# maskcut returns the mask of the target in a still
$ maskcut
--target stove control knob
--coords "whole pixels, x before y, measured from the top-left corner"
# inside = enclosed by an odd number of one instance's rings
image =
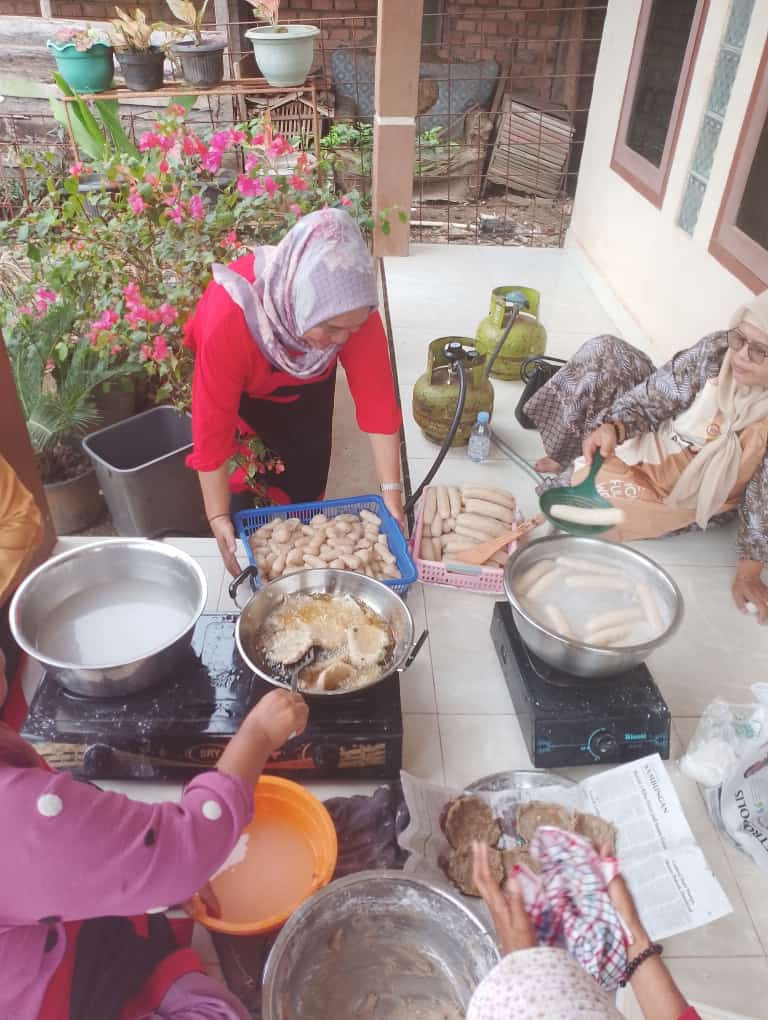
[[[615,736],[610,732],[606,730],[598,730],[593,733],[588,742],[588,749],[596,759],[600,759],[614,756],[619,751],[619,745]]]

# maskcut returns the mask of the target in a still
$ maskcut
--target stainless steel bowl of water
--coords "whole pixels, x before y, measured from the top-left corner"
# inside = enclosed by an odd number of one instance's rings
[[[74,693],[88,697],[113,697],[129,695],[164,680],[188,650],[194,627],[206,604],[207,582],[199,565],[185,552],[154,540],[117,538],[100,540],[53,557],[30,574],[15,593],[10,606],[10,625],[15,640],[26,653],[41,663],[60,685]]]
[[[262,1007],[264,1020],[349,1020],[361,1016],[440,1016],[450,1020],[463,1018],[475,987],[500,959],[495,940],[477,916],[446,890],[396,871],[363,871],[335,881],[306,902],[288,919],[270,953],[264,973]]]

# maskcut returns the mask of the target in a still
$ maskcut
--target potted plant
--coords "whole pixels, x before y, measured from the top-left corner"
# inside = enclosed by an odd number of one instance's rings
[[[88,27],[82,28],[66,28],[56,33],[53,39],[47,41],[47,46],[54,56],[60,74],[70,87],[78,92],[87,94],[104,91],[111,85],[114,73],[113,51],[106,36],[98,30]]]
[[[165,0],[174,16],[192,32],[194,38],[177,41],[171,45],[172,52],[180,59],[184,80],[190,85],[203,88],[212,87],[219,84],[224,78],[224,68],[223,55],[226,44],[220,37],[215,36],[204,38],[202,34],[202,22],[209,0],[204,0],[198,9],[191,0]]]
[[[152,44],[152,33],[158,26],[147,21],[145,13],[137,8],[131,17],[120,8],[115,7],[117,17],[111,21],[109,36],[127,87],[136,91],[148,91],[161,88],[163,80],[164,50],[162,46]]]
[[[312,66],[314,54],[314,37],[320,33],[316,26],[299,24],[278,25],[279,0],[248,0],[257,16],[268,22],[267,25],[249,29],[245,34],[252,44],[259,68],[269,84],[276,87],[297,86],[303,84]]]
[[[23,309],[7,333],[10,358],[20,400],[57,534],[74,534],[90,526],[103,512],[103,504],[94,472],[79,439],[101,421],[95,398],[99,389],[124,375],[130,366],[107,365],[85,340],[69,341],[78,316],[73,306],[58,299],[58,295],[45,288],[38,288],[34,305]]]

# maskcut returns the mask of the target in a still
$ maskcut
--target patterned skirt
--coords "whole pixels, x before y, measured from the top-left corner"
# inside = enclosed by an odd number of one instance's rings
[[[617,398],[640,383],[655,371],[655,367],[648,357],[628,343],[612,335],[602,335],[585,342],[576,353],[525,405],[525,411],[539,430],[547,455],[565,467],[581,454],[583,439],[601,423],[602,419]]]

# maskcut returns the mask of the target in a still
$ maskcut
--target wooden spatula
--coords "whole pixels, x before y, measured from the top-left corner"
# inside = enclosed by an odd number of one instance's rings
[[[498,550],[523,536],[543,523],[545,519],[543,515],[539,515],[526,521],[517,527],[489,540],[467,549],[451,553],[451,560],[472,565],[482,565],[494,555]]]

